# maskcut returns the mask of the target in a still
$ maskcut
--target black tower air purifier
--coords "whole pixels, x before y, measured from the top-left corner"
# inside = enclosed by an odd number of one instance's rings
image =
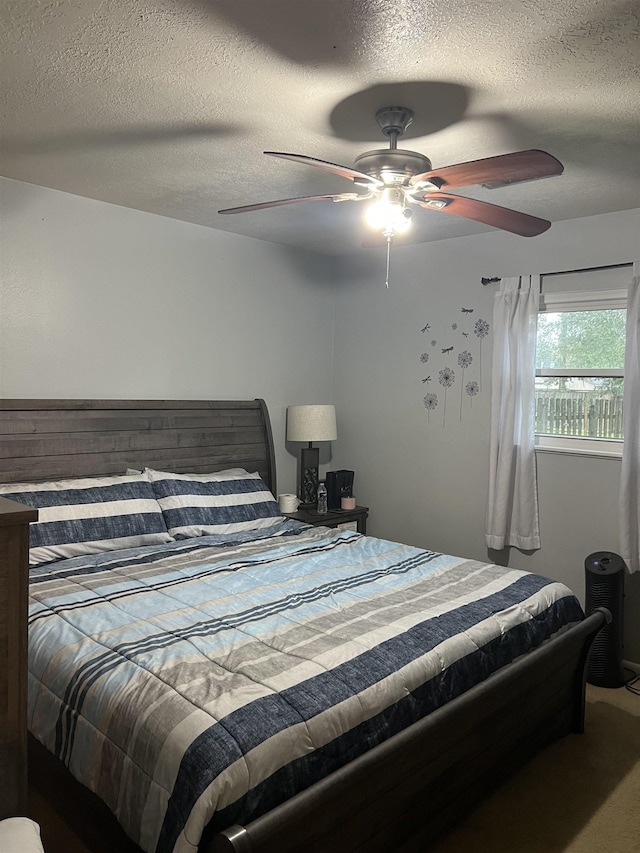
[[[586,614],[590,615],[597,607],[605,607],[612,613],[612,622],[604,626],[595,638],[588,663],[587,680],[590,684],[601,687],[616,688],[623,686],[624,682],[623,661],[623,630],[624,576],[625,564],[622,558],[614,553],[602,551],[591,554],[585,559]]]

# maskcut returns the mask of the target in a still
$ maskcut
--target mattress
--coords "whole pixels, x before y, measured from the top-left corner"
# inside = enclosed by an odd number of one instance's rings
[[[579,602],[565,585],[534,574],[437,553],[354,533],[286,521],[273,533],[262,531],[213,536],[59,561],[30,570],[29,730],[111,809],[129,836],[147,853],[195,853],[204,831],[247,823],[435,710],[504,666],[584,618]]]

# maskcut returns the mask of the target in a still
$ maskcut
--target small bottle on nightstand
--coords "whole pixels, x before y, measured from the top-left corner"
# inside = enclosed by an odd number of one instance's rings
[[[317,511],[319,514],[323,514],[327,513],[327,491],[326,486],[324,482],[320,482],[317,492]]]

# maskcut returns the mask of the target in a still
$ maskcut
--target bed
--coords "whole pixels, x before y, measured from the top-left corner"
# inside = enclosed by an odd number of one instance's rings
[[[584,728],[585,668],[590,645],[608,615],[600,610],[586,618],[569,590],[550,579],[340,530],[310,527],[281,517],[277,509],[274,452],[268,413],[264,401],[1,401],[3,449],[0,476],[5,496],[40,506],[57,505],[31,543],[29,713],[32,769],[92,808],[92,821],[106,836],[116,831],[111,811],[141,850],[162,852],[423,851],[480,798],[549,741]],[[57,539],[83,478],[90,478],[91,513],[85,509],[78,542]],[[91,527],[104,522],[103,506],[123,499],[135,510],[107,544]]]

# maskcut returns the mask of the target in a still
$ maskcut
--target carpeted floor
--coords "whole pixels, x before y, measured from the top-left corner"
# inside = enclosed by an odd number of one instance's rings
[[[582,735],[571,735],[546,748],[481,805],[453,832],[436,845],[436,853],[599,853],[638,853],[640,849],[640,697],[624,689],[604,689],[587,685],[586,732]],[[30,815],[41,824],[46,853],[124,853],[125,843],[116,850],[104,839],[84,835],[83,841],[64,820],[59,812],[36,791],[31,790]]]
[[[588,685],[585,734],[571,735],[550,746],[538,755],[469,816],[459,827],[436,846],[437,853],[593,853],[638,853],[640,849],[640,697],[625,689],[604,689]]]

